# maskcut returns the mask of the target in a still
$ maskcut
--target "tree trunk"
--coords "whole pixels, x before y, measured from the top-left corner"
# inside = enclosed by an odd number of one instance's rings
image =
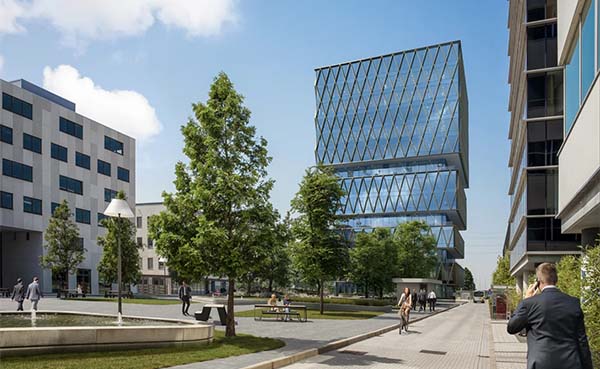
[[[319,283],[319,287],[320,301],[320,314],[323,315],[324,311],[324,289],[323,282],[322,279]]]
[[[365,280],[364,289],[365,287],[365,298],[369,298],[369,288],[367,280]]]
[[[273,290],[272,285],[273,287],[273,278],[270,278],[269,280],[269,284],[268,286],[269,292],[272,292]]]
[[[379,298],[382,299],[383,299],[383,293],[384,295],[383,287],[381,287],[379,291]]]
[[[227,337],[231,337],[236,336],[235,327],[234,304],[234,302],[235,278],[229,277],[227,304],[226,330],[225,334]]]
[[[251,294],[251,290],[252,280],[249,276],[248,278],[247,283],[247,294],[249,295]]]

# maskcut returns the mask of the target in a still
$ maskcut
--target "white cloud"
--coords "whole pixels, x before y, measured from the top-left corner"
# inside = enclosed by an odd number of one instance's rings
[[[212,36],[220,33],[224,24],[236,22],[235,0],[75,0],[0,0],[0,33],[14,33],[25,30],[18,22],[26,19],[47,21],[61,32],[66,43],[73,46],[95,39],[109,39],[142,34],[158,20],[165,25],[183,29],[191,36]]]
[[[146,140],[158,134],[161,130],[161,126],[154,109],[143,95],[135,91],[125,90],[105,90],[88,77],[81,76],[78,70],[69,65],[61,65],[55,68],[45,67],[43,73],[43,87],[76,103],[78,112],[107,126],[129,135],[139,140]]]
[[[24,28],[17,22],[18,18],[22,17],[24,15],[25,11],[24,5],[20,3],[15,0],[0,0],[0,33],[16,33],[24,31]]]

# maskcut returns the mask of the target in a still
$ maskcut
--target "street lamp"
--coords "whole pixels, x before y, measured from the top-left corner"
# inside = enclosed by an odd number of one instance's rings
[[[125,200],[115,198],[111,200],[108,206],[105,210],[103,215],[110,217],[115,217],[119,219],[124,218],[133,218],[134,215],[128,204]],[[121,322],[122,320],[122,299],[121,292],[122,276],[121,249],[120,238],[116,234],[116,239],[118,250],[118,264],[117,268],[118,290],[118,321]]]

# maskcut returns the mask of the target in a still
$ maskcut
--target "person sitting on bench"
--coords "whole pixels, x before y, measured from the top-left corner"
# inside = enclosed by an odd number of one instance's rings
[[[268,300],[267,304],[271,306],[272,307],[268,310],[271,312],[278,312],[279,310],[277,307],[278,299],[277,301],[277,296],[274,294],[272,294],[270,299]]]
[[[287,294],[284,297],[283,301],[284,309],[283,308],[284,313],[287,313],[284,316],[284,321],[286,321],[290,320],[290,314],[289,316],[290,310],[291,300]]]

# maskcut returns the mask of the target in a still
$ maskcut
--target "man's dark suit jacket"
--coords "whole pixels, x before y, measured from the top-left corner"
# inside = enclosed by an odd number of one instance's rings
[[[527,330],[527,341],[528,345],[527,364],[527,369],[593,369],[591,355],[585,330],[584,319],[579,300],[566,294],[555,288],[546,288],[541,294],[525,299],[519,305],[515,313],[511,318],[507,327],[508,333],[515,334],[525,329]]]

